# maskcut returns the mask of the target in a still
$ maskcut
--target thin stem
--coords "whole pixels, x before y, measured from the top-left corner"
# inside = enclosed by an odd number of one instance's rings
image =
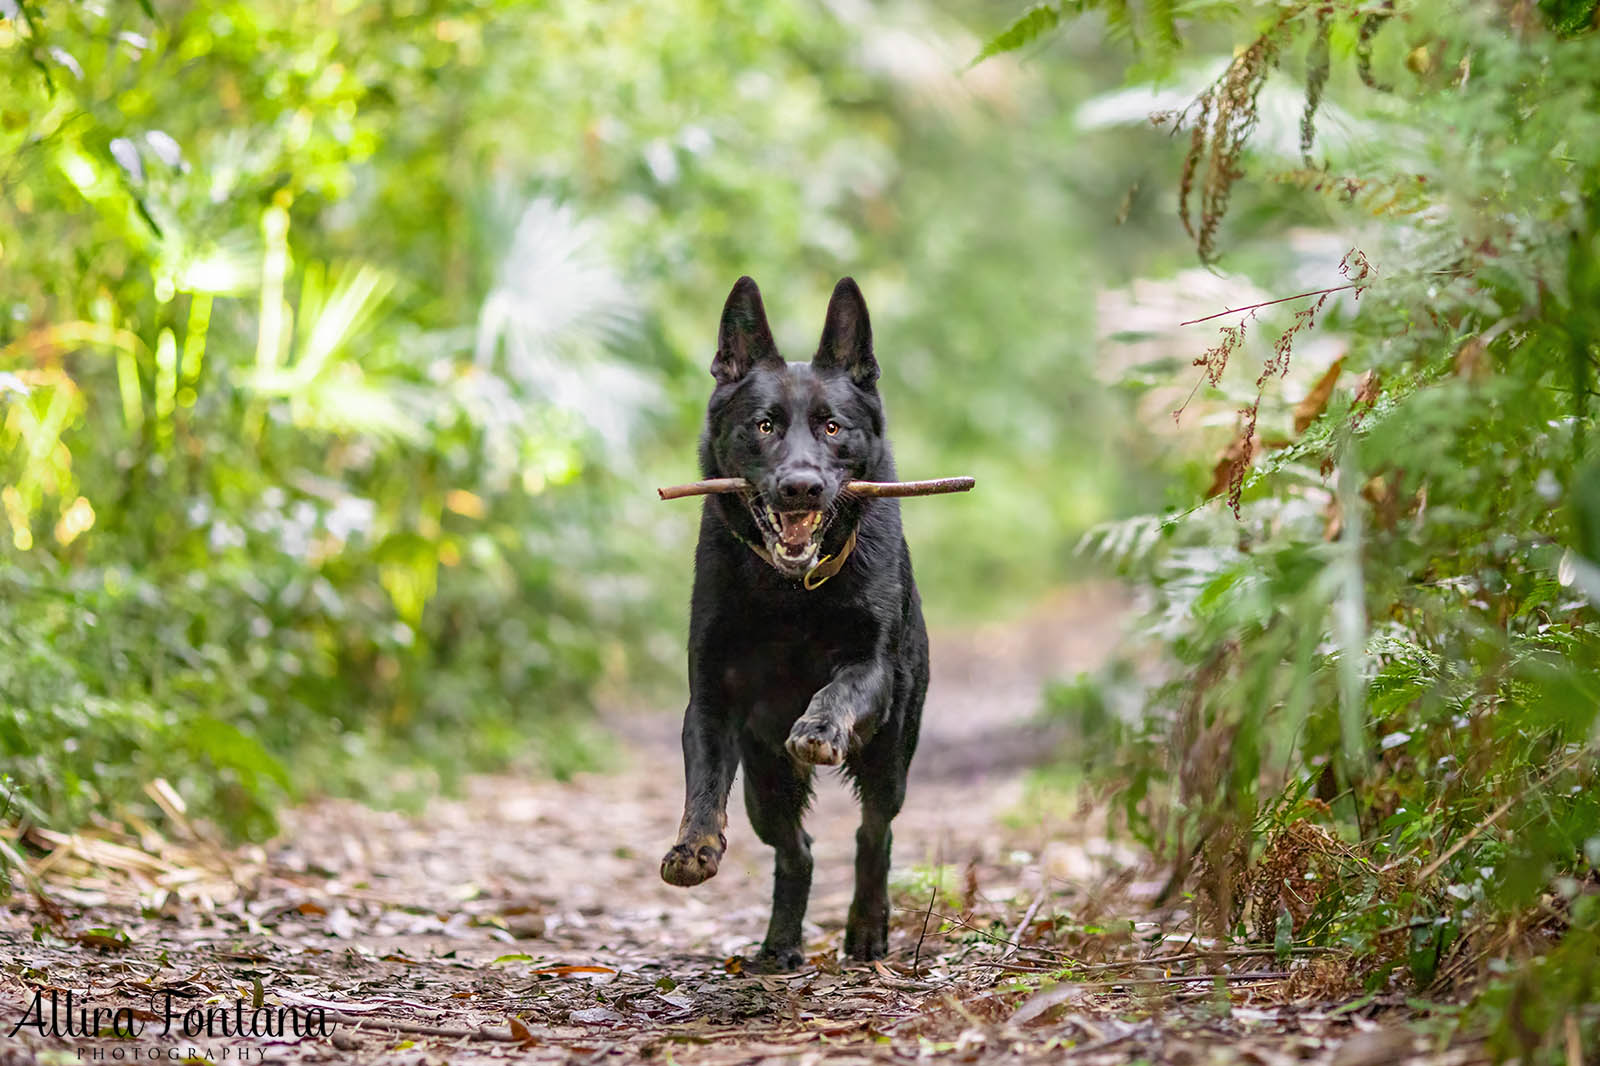
[[[1353,282],[1338,286],[1317,290],[1218,312],[1210,315],[1180,323],[1183,326],[1201,323],[1234,314],[1253,311],[1262,308],[1314,296],[1319,296],[1362,287],[1362,283]]]

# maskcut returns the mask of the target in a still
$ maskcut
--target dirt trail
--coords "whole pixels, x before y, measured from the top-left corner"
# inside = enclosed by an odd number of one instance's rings
[[[855,807],[844,786],[828,774],[809,818],[817,867],[807,929],[808,966],[791,976],[745,974],[740,959],[753,955],[768,915],[771,856],[748,828],[735,786],[726,856],[716,879],[689,891],[664,885],[655,870],[678,825],[682,773],[673,714],[617,716],[609,722],[626,743],[620,769],[566,783],[481,779],[416,818],[333,801],[290,813],[275,845],[221,854],[201,841],[145,840],[146,861],[94,834],[59,844],[62,859],[45,872],[48,903],[20,899],[0,914],[0,1066],[134,1059],[425,1064],[503,1059],[538,1062],[880,1062],[903,1057],[950,1057],[955,1061],[1058,1061],[1069,1047],[1075,1061],[1297,1061],[1341,1054],[1344,1062],[1390,1062],[1410,1046],[1352,1011],[1334,1018],[1324,1004],[1287,1004],[1284,980],[1239,978],[1220,999],[1211,979],[1170,981],[1159,968],[1124,986],[1077,984],[1038,994],[1018,986],[1062,969],[1060,951],[1079,961],[1160,950],[1171,930],[1137,912],[1155,884],[1134,855],[1103,840],[1087,812],[1025,802],[1025,771],[1048,756],[1055,740],[1033,720],[1044,681],[1095,665],[1115,638],[1115,595],[1081,591],[1010,627],[935,636],[933,682],[907,806],[895,824],[896,903],[889,960],[874,966],[842,966],[837,959],[850,892]],[[146,1012],[135,1040],[69,1038],[12,1026],[40,1004],[47,1023],[53,989],[62,1019],[68,990],[79,1007],[132,1005]],[[305,1023],[319,1006],[336,1012],[326,1039],[260,1035],[254,1008],[294,1006]],[[205,1002],[254,1028],[247,1036],[185,1035],[182,1013]],[[166,995],[173,994],[179,1022],[164,1032]]]

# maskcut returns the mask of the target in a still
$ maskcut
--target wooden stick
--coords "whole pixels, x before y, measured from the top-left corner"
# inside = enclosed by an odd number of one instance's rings
[[[976,483],[973,477],[952,477],[910,482],[884,482],[852,481],[845,483],[844,492],[853,496],[878,498],[923,496],[970,491]],[[750,490],[749,482],[742,478],[717,478],[657,489],[662,500],[723,493],[745,492]]]
[[[658,488],[658,495],[663,501],[693,496],[746,491],[750,486],[744,478],[718,478],[682,485],[663,488]]]

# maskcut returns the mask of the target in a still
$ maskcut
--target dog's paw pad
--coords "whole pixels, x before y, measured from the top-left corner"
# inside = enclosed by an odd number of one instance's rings
[[[823,766],[835,766],[842,763],[848,748],[849,732],[833,719],[806,715],[797,720],[792,728],[786,743],[786,748],[792,757],[802,763]]]
[[[660,870],[662,879],[670,884],[681,887],[693,887],[715,876],[718,870],[722,850],[710,844],[696,846],[688,844],[676,844],[663,858]]]

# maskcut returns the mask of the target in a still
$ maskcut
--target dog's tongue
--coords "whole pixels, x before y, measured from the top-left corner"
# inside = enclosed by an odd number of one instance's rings
[[[809,542],[821,514],[814,511],[802,513],[783,513],[779,515],[780,523],[779,540],[788,549],[801,549]]]

